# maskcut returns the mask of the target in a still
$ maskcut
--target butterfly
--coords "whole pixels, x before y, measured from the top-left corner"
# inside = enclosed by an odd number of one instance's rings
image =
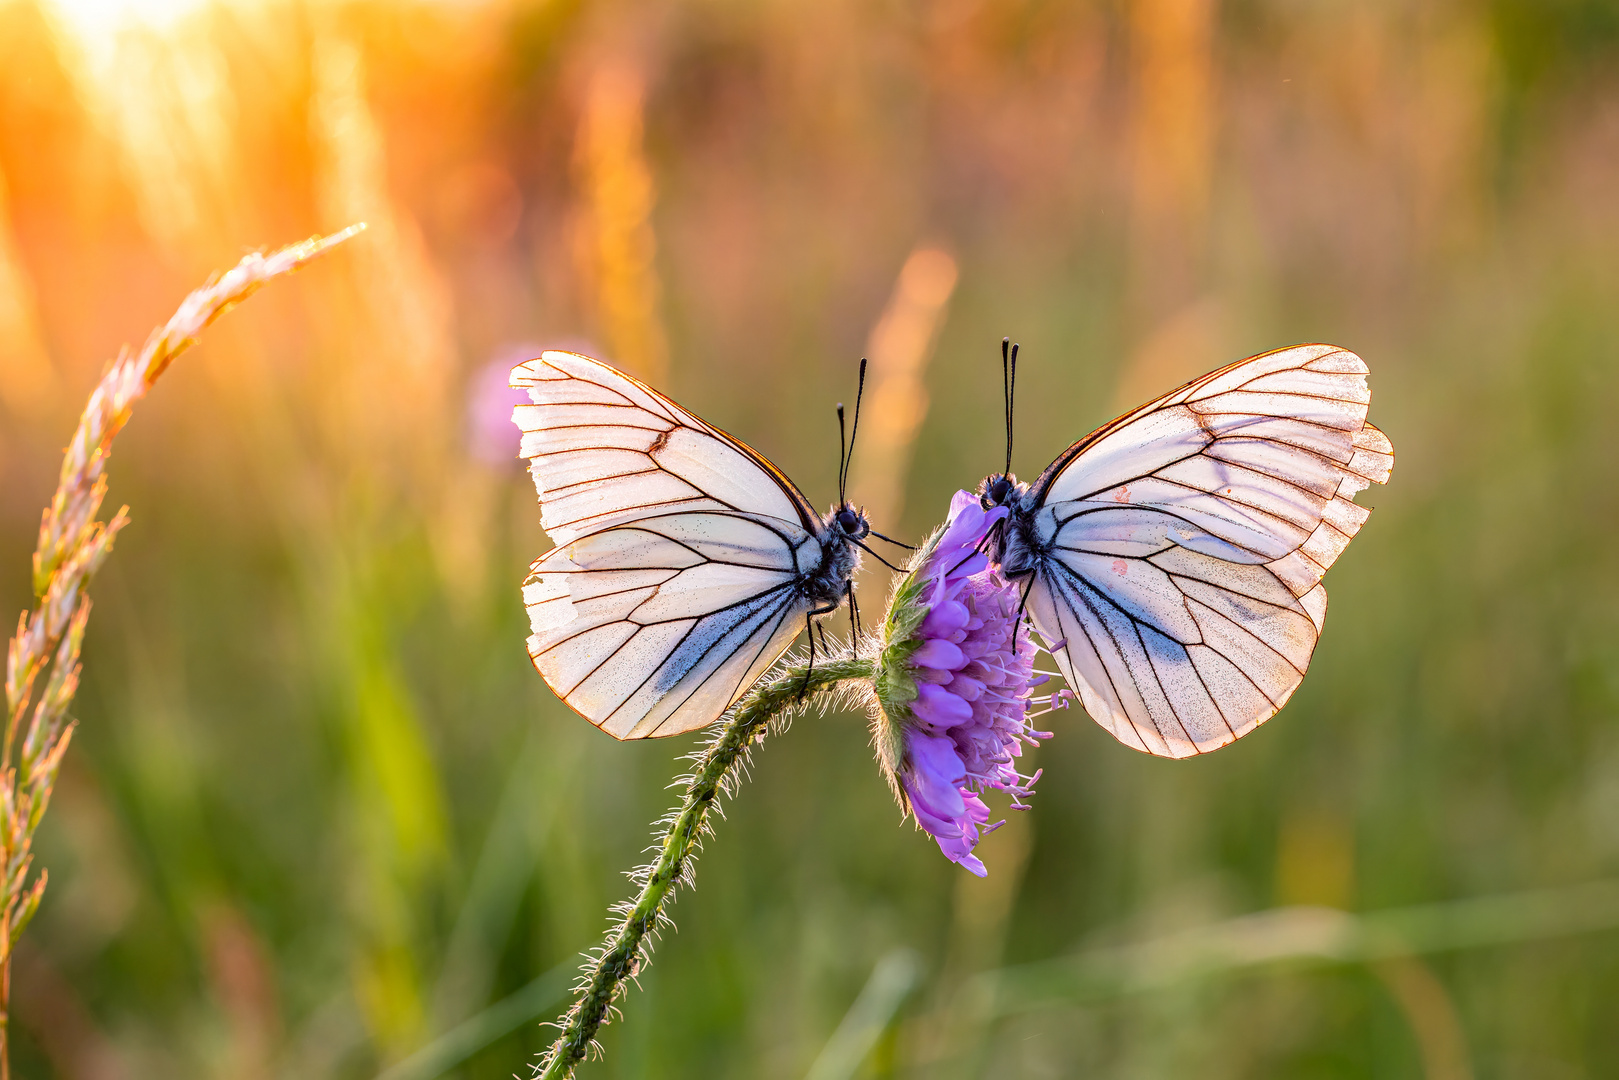
[[[1301,682],[1322,628],[1328,599],[1320,579],[1360,529],[1370,511],[1351,500],[1371,483],[1386,483],[1393,467],[1392,444],[1366,417],[1370,400],[1366,364],[1353,353],[1330,345],[1307,344],[1258,355],[1216,370],[1112,421],[1070,446],[1030,485],[1011,475],[1011,425],[1017,349],[1002,343],[1008,441],[1006,467],[979,486],[981,505],[1010,511],[990,538],[996,559],[1009,579],[1023,580],[1026,611],[1088,713],[1122,743],[1151,754],[1179,758],[1214,750],[1245,735],[1280,710]]]
[[[512,369],[511,386],[527,391],[529,403],[516,405],[512,418],[522,432],[521,450],[538,491],[542,526],[557,546],[534,562],[522,588],[532,628],[527,647],[533,664],[561,699],[591,723],[619,739],[665,736],[701,728],[717,718],[759,679],[815,616],[832,612],[848,597],[871,528],[864,512],[843,498],[858,420],[840,457],[838,505],[822,516],[783,472],[749,446],[697,417],[657,391],[600,361],[570,352],[549,351]]]

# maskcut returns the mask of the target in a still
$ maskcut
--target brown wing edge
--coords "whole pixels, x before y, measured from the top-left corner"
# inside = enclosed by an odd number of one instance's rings
[[[799,511],[802,524],[811,535],[820,535],[822,528],[821,518],[807,498],[783,471],[767,458],[742,440],[704,420],[663,393],[630,374],[596,358],[566,350],[546,350],[547,353],[556,352],[596,365],[628,381],[691,422],[695,427],[724,441],[742,453],[769,475]],[[544,354],[536,359],[544,362]]]
[[[1327,597],[1320,580],[1369,516],[1370,508],[1353,503],[1354,496],[1373,483],[1384,484],[1390,478],[1394,461],[1393,444],[1381,430],[1367,421],[1353,436],[1353,458],[1340,466],[1343,477],[1317,528],[1298,550],[1264,565],[1294,595],[1298,610],[1307,616],[1315,628],[1316,638],[1304,663],[1307,670],[1324,627]],[[1168,400],[1187,393],[1254,360],[1302,348],[1320,347],[1343,353],[1350,350],[1320,342],[1306,342],[1271,350],[1238,360],[1193,379],[1147,403],[1122,414],[1075,442],[1045,469],[1031,488],[1039,506],[1052,482],[1078,456],[1101,439],[1131,421],[1162,406]],[[1300,669],[1298,680],[1263,712],[1232,729],[1229,738],[1212,739],[1213,745],[1201,746],[1187,736],[1184,753],[1161,754],[1147,746],[1135,721],[1125,713],[1122,721],[1134,731],[1141,746],[1123,738],[1111,723],[1098,723],[1124,745],[1149,755],[1183,759],[1210,753],[1244,737],[1281,711],[1303,680],[1306,671]],[[1175,746],[1160,731],[1156,732],[1168,748]]]
[[[1074,443],[1059,455],[1039,476],[1030,487],[1038,505],[1043,503],[1046,491],[1060,473],[1079,455],[1099,440],[1137,417],[1161,407],[1168,399],[1191,390],[1248,363],[1281,353],[1303,348],[1319,347],[1348,352],[1341,347],[1319,342],[1305,342],[1264,352],[1240,359],[1192,379],[1148,402],[1117,416]]]

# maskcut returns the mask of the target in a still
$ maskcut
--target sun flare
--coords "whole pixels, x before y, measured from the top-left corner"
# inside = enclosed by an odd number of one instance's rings
[[[54,6],[79,36],[87,41],[111,38],[126,30],[144,28],[165,29],[189,14],[205,6],[210,0],[55,0]]]

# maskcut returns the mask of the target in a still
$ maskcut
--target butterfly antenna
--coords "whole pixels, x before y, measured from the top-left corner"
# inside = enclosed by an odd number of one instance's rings
[[[847,444],[844,405],[840,402],[836,407],[840,433],[840,449],[838,473],[838,492],[839,506],[843,504],[845,497],[845,479],[847,468]]]
[[[890,544],[913,551],[918,549],[915,546],[904,543],[888,537],[872,529],[868,534],[874,538],[882,540]]]
[[[856,402],[853,420],[850,431],[847,452],[840,481],[840,505],[845,501],[845,491],[848,473],[851,465],[854,446],[858,433],[861,405],[868,361],[863,357],[860,362]]]
[[[851,542],[855,544],[885,566],[894,571],[899,572],[903,572],[901,567],[896,566],[885,559],[879,554],[861,541],[850,538]]]
[[[1009,432],[1011,421],[1010,398],[1011,394],[1010,377],[1010,364],[1009,357],[1010,337],[1003,337],[1002,345],[1003,377],[1003,419]],[[1007,468],[1009,468],[1010,451],[1008,451],[1008,463]]]
[[[1017,363],[1019,348],[1018,343],[1013,343],[1010,352],[1010,376],[1007,397],[1007,446],[1005,475],[1010,476],[1010,469],[1012,457],[1015,411],[1015,396]]]
[[[1003,370],[1003,408],[1006,430],[1006,458],[1002,476],[1009,476],[1012,458],[1014,421],[1016,365],[1019,348],[1018,344],[1011,342],[1009,337],[1003,337],[1002,348]]]

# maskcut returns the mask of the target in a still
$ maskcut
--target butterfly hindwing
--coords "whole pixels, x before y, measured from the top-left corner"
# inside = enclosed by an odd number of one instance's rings
[[[1393,464],[1391,444],[1365,417],[1370,398],[1365,365],[1356,355],[1328,345],[1306,345],[1258,356],[1213,372],[1101,428],[1066,452],[1033,485],[1022,510],[1036,555],[1029,612],[1044,637],[1063,644],[1054,655],[1092,717],[1128,745],[1160,756],[1183,757],[1217,748],[1242,736],[1279,710],[1303,678],[1324,620],[1327,598],[1320,579],[1369,514],[1351,499],[1371,482],[1386,482]]]
[[[535,562],[523,590],[531,621],[530,657],[557,695],[592,723],[620,739],[672,735],[710,724],[764,673],[801,630],[813,603],[801,586],[824,558],[819,519],[795,486],[762,456],[640,383],[586,356],[549,352],[514,369],[512,383],[527,390],[531,400],[514,411],[541,503],[542,525],[558,546]]]
[[[803,625],[804,606],[794,587],[802,566],[820,555],[816,539],[780,520],[709,511],[656,516],[594,533],[550,552],[537,561],[524,588],[533,633],[529,640],[530,657],[560,697],[592,722],[621,739],[673,734],[706,725],[733,702],[788,645]]]

